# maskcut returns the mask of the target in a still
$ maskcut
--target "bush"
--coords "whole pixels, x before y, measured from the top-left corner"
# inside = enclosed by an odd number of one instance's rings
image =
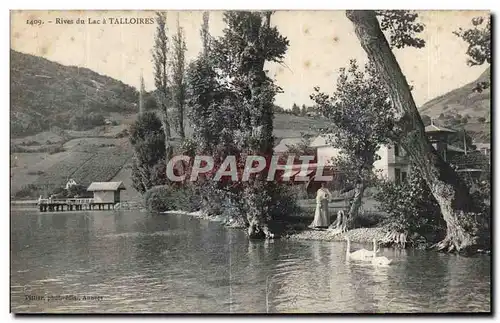
[[[356,228],[370,228],[380,226],[378,225],[383,224],[386,219],[386,216],[380,213],[368,212],[359,212],[357,216],[353,219],[353,227]]]
[[[73,116],[70,120],[70,125],[73,130],[86,130],[91,129],[95,127],[105,125],[105,119],[103,115],[95,112],[89,113],[80,113]]]
[[[197,211],[201,209],[201,197],[199,189],[191,183],[188,183],[183,186],[179,186],[173,189],[173,203],[177,210],[181,210],[190,212]]]
[[[201,206],[201,199],[199,190],[194,186],[190,184],[186,184],[185,186],[177,185],[169,185],[155,186],[148,190],[144,195],[144,202],[149,212],[155,213],[174,210],[181,210],[190,212],[200,210]]]
[[[29,184],[24,186],[23,186],[20,190],[14,193],[13,198],[18,199],[29,198],[38,197],[39,190],[37,186],[33,184]]]
[[[214,216],[222,214],[226,205],[224,205],[224,201],[227,194],[227,192],[220,189],[218,183],[208,180],[210,181],[201,181],[195,182],[199,193],[200,199],[200,203],[201,207],[206,214],[210,216]]]
[[[423,178],[419,174],[417,170],[413,170],[410,174],[408,182],[398,184],[390,181],[380,181],[380,191],[375,193],[374,197],[379,203],[378,209],[388,214],[387,218],[383,223],[390,231],[410,234],[413,233],[424,235],[431,232],[442,234],[447,226],[441,216],[439,207]]]
[[[196,142],[192,139],[188,138],[189,139],[184,139],[179,145],[176,150],[179,155],[185,155],[194,158],[196,154],[196,150],[197,146]]]
[[[128,129],[125,129],[121,131],[115,135],[115,138],[122,138],[127,137],[129,136],[129,132]]]
[[[291,185],[289,188],[290,194],[292,194],[294,195],[296,199],[308,199],[309,197],[306,189],[306,185]]]
[[[39,171],[28,171],[27,174],[30,175],[42,175],[46,172],[42,171],[38,170]]]
[[[64,152],[66,150],[63,147],[62,143],[61,145],[53,146],[48,148],[47,151],[50,154],[55,154],[60,152]]]
[[[92,192],[88,192],[87,190],[87,186],[81,185],[72,185],[74,186],[70,186],[67,191],[67,197],[73,198],[71,197],[89,198],[93,196]]]
[[[144,195],[144,199],[145,205],[148,211],[153,213],[157,213],[176,209],[175,198],[175,194],[173,188],[169,186],[163,185],[165,186],[155,186],[146,191]]]
[[[58,197],[59,198],[64,198],[68,197],[68,191],[63,187],[57,187],[48,195],[54,195]]]

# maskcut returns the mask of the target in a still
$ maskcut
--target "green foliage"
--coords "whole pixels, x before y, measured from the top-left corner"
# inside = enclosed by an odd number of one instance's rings
[[[144,195],[144,199],[145,205],[148,211],[152,213],[164,212],[165,211],[176,210],[175,197],[176,195],[174,187],[163,185],[161,186],[156,186],[152,187],[146,191]]]
[[[296,116],[300,115],[300,113],[301,111],[299,106],[295,103],[294,103],[291,110],[291,113]]]
[[[174,122],[174,128],[179,134],[181,138],[185,138],[184,129],[184,109],[186,98],[185,69],[185,53],[187,49],[183,30],[179,25],[179,19],[177,16],[177,33],[172,37],[173,47],[173,53],[170,65],[171,65],[172,75],[172,85],[170,88],[171,91],[172,105],[175,111],[173,116]]]
[[[70,124],[72,129],[77,130],[86,130],[91,129],[95,127],[105,125],[105,119],[103,115],[98,113],[86,113],[82,112],[74,115],[70,120]]]
[[[291,145],[287,145],[288,150],[286,154],[282,154],[285,161],[288,156],[288,155],[303,156],[315,156],[316,154],[316,150],[314,147],[310,147],[309,142],[310,144],[310,140],[307,136],[303,136],[301,142]]]
[[[390,181],[381,181],[379,191],[374,194],[374,199],[379,202],[379,210],[389,214],[387,220],[383,222],[390,231],[425,234],[431,232],[442,232],[446,229],[446,225],[440,214],[439,206],[427,186],[426,182],[414,167],[407,182],[397,183]]]
[[[202,153],[212,153],[219,142],[220,134],[225,126],[224,121],[228,119],[223,117],[222,104],[225,96],[217,80],[217,75],[210,59],[204,56],[201,56],[190,64],[187,73],[187,91],[188,95],[187,104],[190,109],[188,116],[193,127],[193,135],[195,140],[198,144],[198,150]]]
[[[410,47],[421,48],[425,46],[425,41],[421,38],[417,37],[418,34],[423,32],[425,25],[417,21],[418,13],[406,10],[378,10],[376,13],[380,22],[380,26],[381,30],[389,32],[389,41],[391,48],[397,48]]]
[[[481,65],[485,63],[491,64],[491,16],[486,17],[476,17],[472,19],[473,28],[467,29],[465,30],[461,28],[453,33],[469,44],[466,54],[469,56],[467,63],[470,66],[474,66]],[[473,90],[479,93],[490,87],[490,81],[482,81],[477,83]]]
[[[356,60],[351,60],[348,70],[342,67],[337,82],[337,90],[332,96],[322,93],[318,87],[315,88],[315,93],[310,96],[316,103],[322,114],[332,122],[331,127],[326,132],[335,133],[335,137],[329,138],[330,144],[341,150],[342,154],[336,162],[347,172],[352,173],[354,181],[367,181],[372,175],[373,164],[378,157],[375,153],[379,148],[381,144],[389,143],[391,138],[396,138],[394,122],[394,109],[389,99],[388,95],[373,66],[366,65],[364,71],[359,69]]]
[[[196,154],[197,145],[196,141],[190,138],[187,138],[182,141],[181,142],[177,149],[177,153],[180,155],[185,155],[194,158]]]
[[[270,25],[271,12],[230,11],[224,13],[225,28],[221,37],[209,39],[206,16],[202,30],[203,53],[189,66],[187,75],[188,85],[188,103],[198,153],[208,154],[214,157],[216,161],[224,159],[227,155],[270,154],[274,145],[273,128],[274,97],[280,90],[264,72],[265,61],[281,62],[288,46],[288,40],[279,34],[278,30]],[[200,189],[205,190],[204,206],[210,209],[209,213],[224,212],[231,212],[233,217],[239,221],[244,216],[244,222],[254,230],[262,232],[276,214],[270,211],[276,197],[272,195],[272,187],[265,181],[257,180],[245,183],[222,182],[211,184],[202,181],[199,185]]]
[[[485,63],[491,64],[491,16],[486,17],[477,17],[472,19],[473,28],[465,30],[461,28],[453,33],[463,39],[469,46],[466,53],[469,57],[468,62],[469,66],[481,65]]]
[[[67,191],[67,197],[76,197],[85,198],[89,197],[89,198],[93,196],[92,192],[88,192],[87,190],[87,186],[83,185],[72,185],[74,186],[70,186]]]
[[[274,105],[273,108],[273,110],[275,114],[279,114],[286,113],[286,110],[283,108],[277,105]]]
[[[134,153],[134,157],[132,165],[132,175],[134,186],[139,192],[143,193],[152,186],[157,185],[165,184],[165,138],[161,122],[154,112],[146,111],[143,114],[139,115],[136,121],[131,127],[129,140],[133,146]]]
[[[382,224],[383,224],[387,217],[380,213],[372,212],[368,212],[362,211],[351,221],[353,221],[352,226],[355,228],[369,228],[376,227]]]
[[[13,194],[13,198],[16,199],[21,199],[38,197],[40,191],[37,185],[33,184],[29,184],[24,186],[19,190]]]
[[[302,116],[306,116],[307,112],[307,109],[305,105],[303,104],[301,109],[300,111],[300,115]]]
[[[144,111],[153,111],[157,109],[158,107],[156,100],[153,93],[148,93],[144,95]]]
[[[173,151],[170,145],[171,136],[170,121],[172,117],[169,112],[169,108],[171,107],[172,97],[168,87],[171,87],[169,76],[170,71],[169,66],[170,57],[169,56],[170,51],[167,26],[166,13],[162,12],[156,12],[156,22],[157,26],[155,36],[155,42],[152,51],[152,56],[154,75],[154,82],[156,89],[154,93],[157,103],[159,113],[160,111],[163,133],[164,131],[165,144],[164,148],[165,152],[165,158],[169,159],[172,157]]]
[[[10,94],[11,100],[10,129],[12,136],[16,137],[28,135],[48,130],[55,126],[69,130],[71,117],[77,114],[87,114],[93,112],[105,115],[111,111],[130,112],[135,112],[134,104],[137,99],[137,93],[134,88],[112,78],[97,73],[85,68],[70,66],[65,66],[48,60],[41,57],[25,54],[11,50],[10,54],[11,74],[11,81]]]
[[[144,201],[148,211],[154,213],[175,210],[180,210],[190,212],[199,210],[201,207],[201,196],[197,187],[190,184],[185,186],[164,185],[154,186],[145,192],[144,197]]]
[[[177,187],[174,192],[174,202],[177,210],[182,210],[190,212],[198,211],[202,208],[201,193],[198,186],[191,184],[193,183],[188,183],[184,185]]]

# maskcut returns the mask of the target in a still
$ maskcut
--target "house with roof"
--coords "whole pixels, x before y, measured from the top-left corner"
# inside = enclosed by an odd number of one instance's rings
[[[86,191],[93,192],[94,199],[93,203],[106,203],[113,204],[120,203],[120,192],[126,189],[122,181],[118,182],[92,182]]]
[[[410,170],[410,162],[407,154],[402,147],[396,144],[391,145],[382,145],[376,153],[380,158],[374,162],[374,170],[379,177],[399,182],[407,180]],[[434,147],[445,161],[467,153],[464,150],[458,147],[448,144],[448,136],[455,133],[455,131],[444,127],[438,126],[431,122],[431,125],[425,127],[426,134]],[[340,154],[340,149],[333,147],[332,143],[335,139],[335,134],[324,134],[318,136],[311,140],[310,147],[316,148],[317,160],[318,165],[323,165],[327,166],[332,164],[332,159]]]
[[[476,150],[487,156],[490,156],[491,154],[491,145],[492,144],[488,143],[472,142],[474,143],[472,144],[476,146]]]
[[[284,138],[280,140],[278,144],[274,148],[274,153],[277,154],[287,153],[292,147],[299,145],[303,143],[304,143],[304,138],[300,137],[293,137],[289,138]]]
[[[314,148],[316,151],[317,163],[323,165],[328,166],[332,165],[332,159],[340,154],[340,149],[333,147],[332,143],[335,139],[335,135],[331,133],[326,133],[328,134],[323,134],[316,137],[311,140],[309,147]]]

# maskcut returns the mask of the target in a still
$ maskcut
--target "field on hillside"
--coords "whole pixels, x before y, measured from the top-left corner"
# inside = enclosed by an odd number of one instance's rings
[[[78,184],[87,185],[94,181],[110,181],[123,167],[131,159],[132,151],[127,138],[114,138],[115,134],[129,127],[120,125],[103,129],[95,129],[90,132],[71,135],[81,135],[83,137],[66,140],[71,136],[60,136],[46,132],[32,136],[13,139],[11,143],[24,144],[29,144],[29,148],[35,150],[42,150],[50,145],[44,144],[44,139],[50,138],[60,145],[61,151],[54,153],[11,153],[11,194],[15,195],[19,190],[30,188],[30,197],[35,197],[41,194],[45,195],[56,187],[64,186],[69,178],[73,178]],[[89,137],[90,133],[98,137]]]

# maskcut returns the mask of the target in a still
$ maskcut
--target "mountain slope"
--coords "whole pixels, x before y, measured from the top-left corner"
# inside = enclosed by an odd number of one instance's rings
[[[426,103],[419,109],[421,114],[430,116],[432,118],[437,118],[442,114],[451,116],[455,116],[459,114],[462,116],[468,115],[475,119],[483,117],[489,121],[491,109],[491,92],[489,87],[481,92],[473,91],[479,82],[491,82],[490,67],[488,67],[480,76],[477,80],[449,92]]]
[[[68,128],[72,115],[86,115],[92,112],[101,115],[106,115],[112,112],[132,112],[136,110],[137,92],[134,88],[112,78],[97,73],[88,69],[71,66],[65,66],[36,56],[25,54],[11,50],[10,54],[11,76],[10,82],[11,106],[10,110],[11,124],[11,135],[15,137],[32,134],[49,129],[53,126]]]

